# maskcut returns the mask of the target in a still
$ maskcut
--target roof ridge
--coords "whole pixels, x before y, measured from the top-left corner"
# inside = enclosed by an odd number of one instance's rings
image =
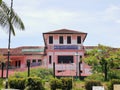
[[[60,34],[61,32],[61,34],[65,33],[72,34],[82,33],[83,34],[87,34],[87,33],[75,30],[67,29],[63,28],[65,29],[54,30],[49,32],[43,33],[46,34],[52,34],[50,33],[55,34]]]

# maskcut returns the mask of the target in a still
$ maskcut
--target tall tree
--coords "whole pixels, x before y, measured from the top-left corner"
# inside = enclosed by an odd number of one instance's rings
[[[15,32],[14,27],[21,30],[24,30],[25,28],[23,23],[19,16],[17,15],[13,9],[13,0],[11,0],[11,5],[12,6],[8,7],[5,2],[2,1],[1,5],[0,6],[0,24],[3,28],[7,28],[8,34],[9,34],[8,41],[8,54],[7,67],[7,71],[6,78],[8,78],[8,74],[9,64],[10,52],[10,48],[11,36],[11,32],[15,37]]]
[[[2,2],[0,6],[0,25],[7,30],[8,34],[10,30],[11,33],[12,31],[12,33],[15,37],[15,32],[14,27],[18,29],[23,30],[25,29],[24,25],[21,19],[13,9],[12,7],[13,5],[13,0],[11,0],[11,7],[8,7],[6,3],[3,1]]]
[[[92,50],[87,52],[87,56],[86,56],[85,60],[88,64],[92,66],[93,70],[93,73],[98,72],[96,73],[102,72],[100,73],[104,73],[104,79],[107,80],[108,78],[108,73],[111,69],[115,69],[119,67],[120,61],[120,49],[117,49],[106,46],[100,45],[98,45],[98,47]]]

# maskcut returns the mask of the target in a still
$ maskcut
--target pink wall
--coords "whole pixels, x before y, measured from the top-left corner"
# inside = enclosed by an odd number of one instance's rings
[[[46,64],[48,68],[53,68],[53,62],[55,62],[56,66],[56,74],[55,72],[56,76],[64,75],[62,76],[71,76],[71,75],[75,76],[76,74],[76,63],[77,65],[77,72],[78,70],[78,63],[80,60],[80,56],[84,57],[84,52],[83,43],[86,35],[84,34],[44,34],[44,37],[47,49],[46,50],[47,55],[46,58]],[[69,62],[68,64],[58,64],[58,56],[73,56],[73,65],[74,69],[73,70],[69,70],[71,69],[67,67],[71,67],[70,66]],[[88,72],[86,72],[87,70],[90,71],[90,67],[88,66],[89,67],[85,67],[86,65],[83,60],[82,67],[82,71],[83,71],[82,75],[84,75],[84,76],[88,74]],[[79,48],[75,49],[55,49],[55,47],[56,45],[64,47],[65,46],[70,46],[72,47],[74,45]],[[59,36],[63,36],[64,39],[63,40],[64,43],[63,44],[59,44]],[[49,36],[53,36],[53,44],[49,44]],[[67,44],[67,36],[71,36],[71,44]],[[81,36],[81,44],[77,44],[77,36]],[[49,62],[49,56],[52,56],[52,62],[50,65]],[[60,71],[63,66],[65,70],[63,71],[65,72],[58,72]],[[76,51],[78,55],[77,56],[75,55],[76,53]],[[65,69],[65,67],[67,68],[69,69]]]

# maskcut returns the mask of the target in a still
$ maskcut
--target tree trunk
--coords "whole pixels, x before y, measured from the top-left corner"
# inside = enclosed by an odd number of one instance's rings
[[[107,81],[107,77],[108,71],[107,66],[107,62],[105,62],[105,66],[103,67],[105,67],[104,72],[105,76],[104,80]]]
[[[1,78],[3,78],[4,68],[4,63],[2,61],[1,65],[2,73],[1,74]]]

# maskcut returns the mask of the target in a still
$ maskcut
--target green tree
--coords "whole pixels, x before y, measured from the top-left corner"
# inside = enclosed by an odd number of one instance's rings
[[[98,46],[98,47],[92,50],[87,52],[87,56],[86,56],[85,60],[88,64],[92,66],[93,70],[93,73],[103,73],[104,75],[104,80],[106,81],[108,78],[108,72],[113,69],[115,69],[119,67],[120,62],[119,57],[120,59],[120,49],[112,48],[107,46],[99,45]]]
[[[18,29],[23,30],[25,29],[24,25],[21,19],[17,14],[12,7],[13,5],[13,0],[11,0],[11,7],[8,7],[6,3],[3,1],[2,2],[0,6],[0,24],[3,28],[7,29],[8,33],[9,31],[12,32],[12,33],[15,37],[15,32],[14,27]]]
[[[10,52],[10,48],[11,36],[11,32],[15,37],[15,32],[14,27],[18,29],[23,30],[25,29],[24,25],[22,21],[15,11],[13,9],[13,0],[11,0],[11,5],[9,8],[3,0],[2,3],[0,5],[0,24],[3,28],[7,28],[9,36],[8,39],[9,37],[8,42],[8,53],[7,68],[7,72],[6,77],[8,80],[8,72],[9,66]],[[6,88],[8,88],[8,86],[6,83]]]
[[[2,2],[2,0],[0,0],[0,5]]]

